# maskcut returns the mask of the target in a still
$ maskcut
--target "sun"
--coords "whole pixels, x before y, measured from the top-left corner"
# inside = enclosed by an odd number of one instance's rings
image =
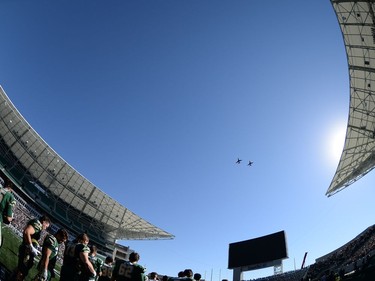
[[[337,165],[340,159],[343,150],[345,139],[346,134],[347,124],[342,122],[332,126],[329,133],[328,134],[326,146],[327,153],[326,153],[328,160],[331,164],[335,164]]]

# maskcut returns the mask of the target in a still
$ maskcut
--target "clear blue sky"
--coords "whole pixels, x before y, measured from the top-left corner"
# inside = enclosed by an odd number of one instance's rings
[[[228,269],[228,244],[284,230],[287,236],[289,259],[284,261],[284,271],[300,268],[304,253],[308,252],[306,264],[344,244],[374,223],[374,173],[369,174],[345,190],[327,199],[325,194],[336,169],[343,144],[349,106],[349,84],[346,56],[339,26],[330,1],[242,1],[202,0],[96,1],[69,0],[61,1],[4,1],[0,2],[0,83],[15,105],[34,128],[64,159],[99,188],[151,223],[175,235],[175,240],[159,241],[121,241],[141,253],[141,263],[152,271],[173,276],[185,268],[191,268],[209,280],[232,279],[232,271]],[[273,274],[270,269],[244,273],[246,279]],[[238,157],[244,160],[240,165],[234,164]],[[255,161],[252,167],[246,166],[248,160]]]

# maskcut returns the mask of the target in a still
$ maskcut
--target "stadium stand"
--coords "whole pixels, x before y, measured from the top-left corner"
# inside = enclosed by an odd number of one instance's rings
[[[135,214],[95,186],[72,167],[49,146],[33,129],[18,111],[0,85],[0,168],[3,174],[15,184],[14,189],[24,201],[38,207],[40,213],[48,213],[52,220],[76,235],[80,233],[87,232],[92,242],[96,244],[101,251],[109,252],[122,247],[117,244],[116,240],[174,239],[173,235],[153,225]]]
[[[299,270],[291,271],[283,273],[276,275],[269,276],[256,279],[252,279],[254,280],[261,281],[301,281],[305,277],[308,270],[307,266],[306,268],[301,269]]]
[[[350,241],[334,251],[316,259],[315,263],[302,269],[271,276],[254,279],[251,280],[256,281],[283,281],[334,280],[363,280],[359,277],[363,272],[367,273],[369,272],[372,277],[375,271],[375,225],[369,227]]]

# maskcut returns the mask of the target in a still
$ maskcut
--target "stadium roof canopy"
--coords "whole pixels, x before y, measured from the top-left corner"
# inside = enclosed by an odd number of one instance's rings
[[[18,187],[23,192],[54,219],[75,233],[81,233],[88,230],[91,240],[104,246],[113,245],[118,240],[172,239],[173,235],[156,227],[135,214],[96,187],[73,168],[48,145],[34,130],[17,110],[0,85],[0,162],[3,172],[10,176],[15,180]]]
[[[375,11],[374,0],[370,1],[341,1],[331,0],[335,12],[341,29],[346,50],[349,71],[350,87],[350,106],[348,123],[345,142],[343,150],[336,172],[328,189],[326,195],[330,196],[342,190],[362,177],[374,168],[375,164],[375,68]]]

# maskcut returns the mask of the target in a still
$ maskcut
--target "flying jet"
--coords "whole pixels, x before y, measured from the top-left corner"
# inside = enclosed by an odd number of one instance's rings
[[[242,160],[238,158],[238,161],[237,159],[236,164],[240,164]]]
[[[253,162],[251,161],[249,161],[247,165],[250,166],[252,166]]]

